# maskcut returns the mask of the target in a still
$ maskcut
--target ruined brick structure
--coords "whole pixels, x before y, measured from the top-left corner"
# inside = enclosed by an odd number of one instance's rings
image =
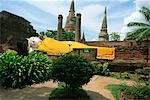
[[[110,47],[123,46],[129,46],[136,45],[138,44],[134,41],[86,41],[86,44],[93,46],[99,46],[106,47]]]
[[[139,42],[133,41],[120,41],[116,42],[112,41],[108,42],[110,41],[101,42],[103,41],[87,41],[86,44],[93,46],[110,47],[115,47],[115,59],[113,61],[109,61],[111,66],[115,67],[119,67],[121,68],[116,70],[123,70],[128,69],[132,70],[133,67],[137,67],[150,66],[150,40],[146,40],[148,41]]]
[[[75,40],[76,42],[80,42],[81,40],[81,14],[79,13],[77,13],[76,18],[75,32]]]
[[[20,40],[24,41],[25,39],[25,38],[33,36],[37,36],[36,30],[32,28],[34,27],[32,26],[31,26],[29,21],[28,21],[22,17],[18,16],[6,11],[1,11],[0,14],[0,21],[1,25],[0,30],[1,35],[0,36],[0,47],[4,49],[10,48],[16,50],[17,50],[17,41],[22,41]]]
[[[75,13],[74,0],[72,0],[70,7],[69,14],[67,17],[66,23],[64,29],[66,32],[73,32],[71,33],[75,34],[75,39],[74,40],[78,42],[81,42],[81,14],[79,13],[77,13],[75,17]],[[61,35],[62,31],[61,33],[62,29],[62,20],[63,16],[62,15],[60,16],[59,14],[58,21],[58,25],[57,32],[58,30],[57,35],[57,40],[61,40],[60,37],[61,39]]]
[[[58,15],[58,24],[57,31],[58,29],[57,34],[57,40],[62,40],[62,29],[63,17],[62,15]]]

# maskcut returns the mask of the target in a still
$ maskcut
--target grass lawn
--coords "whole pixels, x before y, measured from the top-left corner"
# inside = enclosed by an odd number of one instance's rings
[[[120,93],[122,85],[110,84],[112,85],[107,85],[106,88],[111,91],[112,95],[113,95],[115,100],[120,100]]]

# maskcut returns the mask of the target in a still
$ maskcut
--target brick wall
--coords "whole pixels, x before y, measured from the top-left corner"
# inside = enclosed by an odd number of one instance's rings
[[[119,65],[124,66],[130,66],[137,67],[150,66],[148,63],[149,59],[149,49],[150,51],[149,47],[140,47],[134,46],[130,47],[126,47],[120,46],[122,47],[116,47],[115,55],[115,59],[110,63],[115,66],[121,66]]]
[[[112,67],[111,69],[114,70],[116,70],[115,67],[117,68],[117,71],[126,70],[131,70],[135,68],[136,67],[150,66],[150,46],[148,44],[150,41],[149,42],[145,41],[141,42],[131,41],[117,41],[119,42],[115,41],[106,42],[100,41],[87,41],[86,44],[93,46],[110,47],[115,47],[115,59],[113,61],[109,61],[109,62]],[[101,62],[104,60],[98,60]],[[119,70],[118,68],[119,66]]]
[[[132,45],[137,46],[138,44],[134,41],[87,41],[86,44],[92,46],[96,46],[109,47],[123,46],[134,46]]]

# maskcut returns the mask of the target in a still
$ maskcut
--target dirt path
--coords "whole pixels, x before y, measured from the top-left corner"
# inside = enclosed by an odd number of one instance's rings
[[[53,83],[52,81],[47,81],[49,82],[46,82],[42,84],[37,84],[30,86],[32,87],[28,87],[21,89],[7,89],[9,90],[0,89],[0,100],[48,100],[49,95],[52,90],[58,86],[57,83]],[[134,83],[130,81],[124,81],[118,80],[114,78],[109,77],[99,76],[95,75],[88,84],[83,86],[83,87],[87,92],[93,100],[113,100],[113,96],[111,94],[109,90],[105,89],[105,85],[106,86],[109,84],[119,84],[124,82],[130,85],[131,85]]]
[[[97,97],[93,95],[89,95],[94,99],[92,100],[108,100],[106,99],[110,100],[114,100],[114,99],[110,91],[105,88],[107,85],[112,84],[116,84],[125,83],[129,85],[133,85],[135,83],[127,80],[121,81],[123,80],[119,80],[115,78],[109,77],[99,76],[95,75],[92,79],[87,85],[83,86],[83,87],[85,90],[89,90],[95,92],[96,92],[101,95],[102,99],[98,99],[101,97]]]

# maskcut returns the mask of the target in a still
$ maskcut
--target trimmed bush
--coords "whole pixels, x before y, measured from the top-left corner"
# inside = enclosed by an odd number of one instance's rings
[[[50,75],[52,62],[47,56],[39,52],[33,52],[31,53],[27,56],[22,57],[22,56],[17,55],[17,53],[11,52],[7,52],[0,55],[0,84],[3,88],[4,87],[21,88],[26,86],[27,85],[32,85],[34,83],[38,83],[46,81],[50,79]]]
[[[52,78],[54,81],[58,81],[62,83],[60,88],[54,90],[50,95],[50,99],[71,99],[71,100],[75,99],[79,99],[84,98],[84,99],[88,98],[86,92],[81,89],[82,85],[83,85],[89,82],[91,77],[93,76],[94,67],[91,64],[86,58],[77,54],[71,53],[63,55],[62,56],[57,59],[57,60],[53,62],[52,73]]]
[[[87,93],[86,94],[86,90],[85,92],[82,88],[75,89],[73,92],[70,88],[57,88],[53,90],[50,96],[49,100],[57,100],[55,99],[60,100],[67,100],[65,99],[70,100],[91,100]]]
[[[52,79],[55,81],[63,82],[67,84],[65,85],[71,88],[76,88],[80,87],[86,83],[87,83],[91,80],[90,79],[93,75],[93,71],[94,69],[90,62],[84,57],[77,54],[71,53],[69,54],[67,54],[63,55],[53,62],[52,75]]]

